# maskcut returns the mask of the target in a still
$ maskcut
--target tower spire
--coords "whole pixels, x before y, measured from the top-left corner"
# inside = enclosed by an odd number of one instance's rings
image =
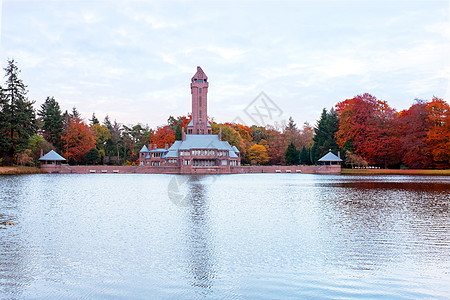
[[[208,78],[200,66],[198,66],[197,71],[192,78],[190,86],[191,86],[192,104],[192,120],[188,127],[188,134],[211,134],[211,128],[209,125],[207,115],[207,94],[209,85]]]

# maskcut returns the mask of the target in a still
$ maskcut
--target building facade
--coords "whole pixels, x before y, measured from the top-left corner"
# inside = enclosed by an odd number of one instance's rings
[[[191,80],[192,110],[192,118],[186,129],[182,127],[182,141],[177,141],[169,147],[166,143],[165,148],[157,148],[156,144],[142,147],[139,155],[140,165],[162,169],[167,168],[178,169],[181,174],[201,173],[230,173],[232,168],[236,166],[240,166],[240,152],[235,146],[231,146],[227,141],[221,141],[221,130],[218,135],[213,135],[211,125],[208,121],[207,108],[207,96],[209,85],[208,78],[201,68],[197,66],[197,71]]]

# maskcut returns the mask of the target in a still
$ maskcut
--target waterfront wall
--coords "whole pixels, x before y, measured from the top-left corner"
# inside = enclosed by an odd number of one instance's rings
[[[341,165],[303,166],[237,166],[225,168],[219,167],[201,167],[189,169],[185,169],[174,166],[148,167],[150,166],[78,166],[56,165],[42,165],[40,168],[48,173],[75,174],[87,174],[91,173],[110,174],[122,173],[127,174],[135,173],[136,174],[235,174],[258,173],[293,173],[316,174],[340,174],[341,170]]]

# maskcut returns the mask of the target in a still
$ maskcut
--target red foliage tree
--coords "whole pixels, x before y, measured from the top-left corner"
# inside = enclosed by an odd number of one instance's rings
[[[428,118],[428,113],[426,109],[428,103],[424,101],[419,101],[406,110],[400,112],[397,125],[401,146],[402,162],[410,168],[433,168],[433,162],[431,157],[429,148],[425,141],[430,124],[427,120]]]
[[[165,144],[172,145],[175,141],[175,131],[171,129],[167,124],[166,126],[162,126],[157,128],[156,132],[151,136],[150,141],[151,144],[157,144],[158,149],[159,148],[164,148]]]
[[[67,128],[64,132],[61,138],[63,142],[64,148],[64,154],[63,154],[68,161],[80,162],[84,162],[84,157],[90,149],[94,148],[96,143],[94,134],[90,127],[78,119],[70,120],[69,124]]]
[[[400,142],[396,133],[394,124],[397,114],[385,101],[378,100],[373,96],[367,93],[341,102],[336,105],[336,111],[339,116],[339,129],[336,133],[336,139],[339,146],[344,149],[352,151],[363,157],[371,164],[384,167],[393,166],[399,163],[400,159]]]
[[[266,148],[269,155],[269,163],[278,165],[284,163],[285,159],[285,144],[284,137],[282,133],[274,129],[266,129],[265,133],[266,137],[265,141],[267,144]]]

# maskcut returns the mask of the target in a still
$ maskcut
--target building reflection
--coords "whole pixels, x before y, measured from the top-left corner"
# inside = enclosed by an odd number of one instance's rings
[[[212,237],[209,210],[209,205],[207,197],[205,197],[206,190],[204,181],[205,177],[201,176],[191,176],[188,182],[189,188],[188,195],[189,203],[187,217],[187,239],[188,272],[192,278],[191,285],[200,289],[199,292],[204,295],[209,294],[212,290],[213,285],[216,272],[216,267],[214,253],[214,246],[212,242]]]

